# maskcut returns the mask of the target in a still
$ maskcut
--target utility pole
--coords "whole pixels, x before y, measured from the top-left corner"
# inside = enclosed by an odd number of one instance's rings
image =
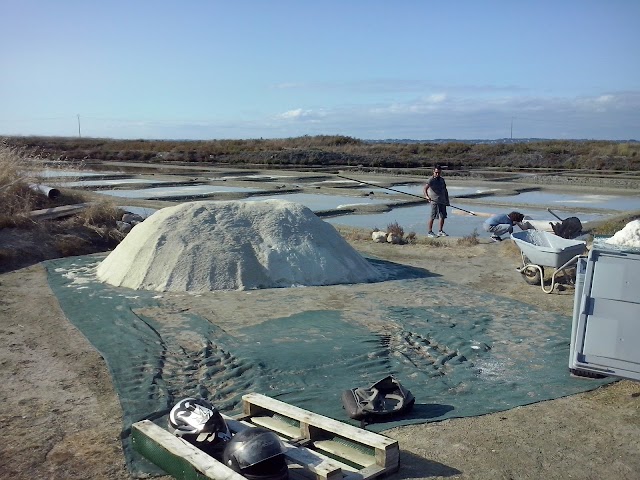
[[[511,117],[510,135],[510,137],[511,141],[513,138],[513,117]]]
[[[79,114],[77,114],[78,128],[78,135],[80,139],[81,137],[81,133],[80,118]]]

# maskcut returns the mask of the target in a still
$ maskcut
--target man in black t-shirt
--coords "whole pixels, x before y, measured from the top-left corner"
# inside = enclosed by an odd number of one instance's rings
[[[444,222],[447,217],[447,212],[446,208],[449,204],[449,196],[445,181],[441,175],[441,167],[437,164],[434,168],[432,177],[429,178],[423,189],[424,196],[431,205],[431,211],[430,218],[428,222],[428,231],[427,236],[432,238],[449,236],[443,231]],[[433,232],[433,223],[436,218],[439,218],[439,231],[437,235]]]

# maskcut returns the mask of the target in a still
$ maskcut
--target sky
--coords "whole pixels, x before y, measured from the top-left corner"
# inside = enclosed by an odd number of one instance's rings
[[[640,140],[640,0],[483,1],[479,0],[297,0],[175,0],[88,0],[0,0],[0,136],[31,135],[159,139],[231,139],[286,138],[307,135],[343,135],[366,140],[399,139],[485,139],[518,138]]]

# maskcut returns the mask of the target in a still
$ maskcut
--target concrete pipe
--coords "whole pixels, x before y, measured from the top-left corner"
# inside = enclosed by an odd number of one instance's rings
[[[60,192],[58,189],[44,185],[38,184],[30,184],[29,186],[32,190],[45,195],[50,199],[54,199],[60,196]]]

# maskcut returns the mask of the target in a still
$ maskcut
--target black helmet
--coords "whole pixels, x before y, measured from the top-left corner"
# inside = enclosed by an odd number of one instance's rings
[[[169,430],[175,435],[183,438],[187,441],[201,448],[206,449],[205,447],[216,448],[221,448],[232,438],[228,427],[225,421],[217,409],[208,400],[189,397],[181,400],[173,407],[169,415]]]
[[[226,465],[250,480],[282,480],[288,478],[288,468],[284,457],[285,447],[275,433],[260,427],[251,427],[239,432],[232,437],[231,441],[227,444],[223,453],[223,460]]]

